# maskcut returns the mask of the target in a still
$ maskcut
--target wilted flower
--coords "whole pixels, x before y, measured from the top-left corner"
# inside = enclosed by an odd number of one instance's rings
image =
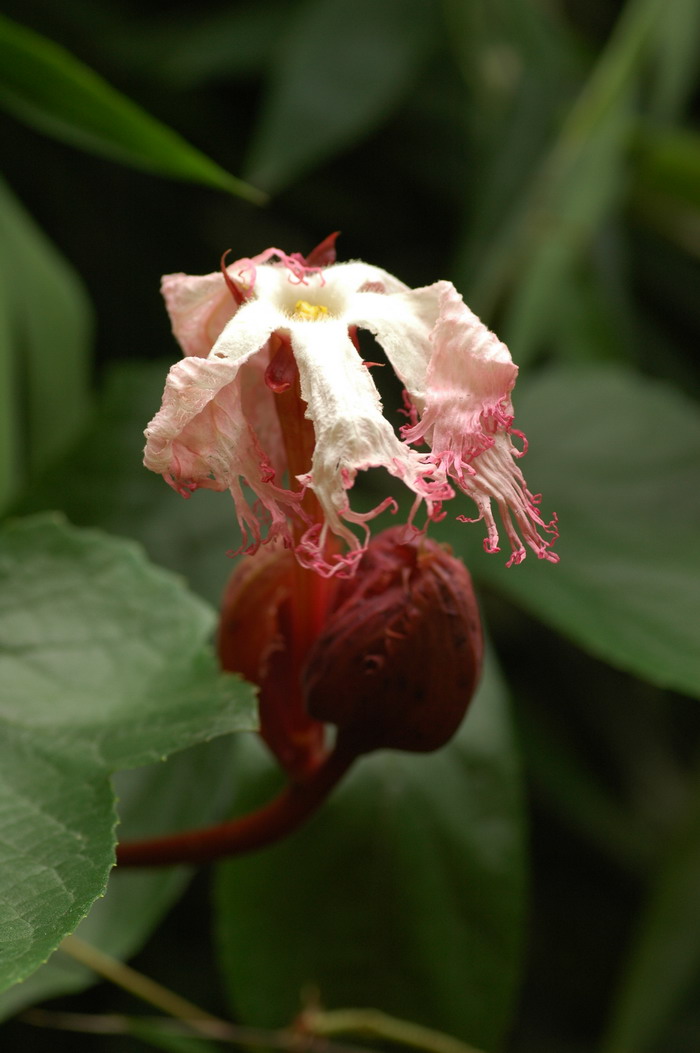
[[[174,274],[163,279],[163,289],[174,332],[187,356],[170,370],[160,410],[146,431],[145,463],[185,497],[198,487],[231,492],[243,535],[242,549],[249,553],[276,537],[295,550],[298,562],[325,575],[349,576],[368,545],[370,519],[396,503],[389,496],[368,514],[353,511],[348,497],[358,471],[382,465],[415,494],[409,523],[424,503],[429,521],[442,517],[442,504],[455,495],[454,485],[476,503],[476,520],[486,522],[485,551],[499,552],[499,535],[491,504],[495,502],[512,551],[507,565],[523,561],[526,543],[538,557],[556,562],[551,546],[556,537],[555,521],[546,524],[515,460],[523,454],[512,445],[513,411],[510,396],[518,372],[506,347],[473,315],[449,281],[413,290],[382,269],[360,262],[335,263],[334,234],[306,258],[273,248],[202,277]],[[372,332],[404,386],[409,423],[397,434],[383,415],[379,395],[355,338],[357,327]],[[243,480],[253,495],[252,504],[242,489]]]

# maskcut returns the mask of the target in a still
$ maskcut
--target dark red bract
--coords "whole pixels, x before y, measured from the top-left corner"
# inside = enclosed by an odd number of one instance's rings
[[[483,643],[479,613],[468,570],[442,546],[420,535],[406,541],[404,528],[389,529],[371,541],[354,578],[340,584],[333,610],[308,654],[303,675],[303,690],[311,717],[334,724],[363,752],[383,747],[422,752],[439,748],[453,736],[462,721],[475,690],[481,670]]]

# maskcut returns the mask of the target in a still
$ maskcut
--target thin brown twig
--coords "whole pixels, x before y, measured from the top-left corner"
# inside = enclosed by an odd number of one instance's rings
[[[368,1037],[434,1053],[483,1053],[474,1047],[452,1036],[418,1024],[392,1016],[374,1008],[350,1008],[337,1010],[307,1009],[302,1015],[302,1022],[312,1034],[319,1036],[326,1035],[349,1034]]]
[[[118,1014],[91,1014],[51,1011],[38,1008],[25,1010],[18,1018],[22,1022],[35,1027],[95,1034],[129,1034],[140,1022],[158,1027],[170,1035],[185,1036],[197,1035],[228,1044],[264,1048],[277,1049],[291,1053],[374,1053],[369,1048],[331,1042],[321,1036],[289,1030],[267,1030],[236,1025],[222,1019],[201,1020],[189,1022],[168,1017],[152,1016],[134,1017]]]
[[[61,950],[109,981],[169,1015],[162,1024],[187,1028],[187,1033],[232,1044],[308,1053],[373,1053],[365,1048],[341,1045],[328,1041],[328,1037],[343,1033],[369,1037],[432,1053],[482,1053],[473,1047],[450,1035],[392,1016],[371,1008],[352,1008],[326,1011],[316,1006],[315,1000],[303,1010],[292,1028],[271,1031],[237,1025],[213,1015],[76,936],[71,934],[62,941]],[[33,1024],[47,1018],[84,1021],[82,1014],[48,1014],[44,1011],[36,1010],[22,1018]],[[136,1019],[125,1017],[112,1016],[104,1018],[112,1023],[122,1020],[127,1028],[132,1019],[132,1030],[139,1025]]]

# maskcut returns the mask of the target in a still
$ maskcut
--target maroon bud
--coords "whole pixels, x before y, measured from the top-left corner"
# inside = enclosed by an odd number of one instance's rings
[[[218,638],[218,652],[223,669],[240,674],[259,687],[259,711],[261,735],[284,769],[294,778],[301,778],[318,763],[324,748],[323,725],[309,717],[300,688],[300,644],[296,638],[294,604],[298,599],[300,572],[290,549],[262,549],[255,554],[240,561],[230,579],[223,599]]]
[[[303,674],[303,688],[310,716],[337,725],[342,736],[362,753],[383,747],[422,752],[439,748],[455,734],[465,714],[479,679],[483,648],[481,624],[469,574],[464,565],[439,544],[422,536],[404,541],[405,528],[390,528],[372,540],[355,576],[340,586],[333,611],[309,652]]]
[[[269,674],[272,656],[284,648],[283,629],[284,610],[290,599],[293,585],[293,557],[287,549],[262,549],[252,557],[240,560],[229,580],[223,600],[218,638],[218,651],[222,667],[228,671],[237,672],[253,683],[263,686]]]

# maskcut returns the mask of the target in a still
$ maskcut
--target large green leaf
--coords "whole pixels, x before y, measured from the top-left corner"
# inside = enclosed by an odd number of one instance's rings
[[[252,689],[231,677],[222,677],[206,641],[214,614],[170,575],[151,566],[132,544],[77,530],[49,516],[7,524],[0,536],[0,679],[4,687],[0,710],[0,981],[5,987],[31,973],[84,916],[94,900],[103,893],[114,858],[114,811],[110,772],[156,761],[168,753],[254,724]]]
[[[118,806],[120,840],[137,839],[205,825],[224,818],[230,810],[235,782],[235,767],[232,761],[232,738],[225,737],[173,754],[164,763],[117,773],[113,780]],[[83,940],[118,958],[127,958],[137,952],[189,881],[191,868],[178,867],[157,869],[117,869],[111,873],[106,894],[95,902],[76,932]],[[59,950],[45,964],[25,980],[0,994],[0,1020],[47,998],[79,991],[96,981],[95,974]]]
[[[92,152],[169,177],[201,183],[224,190],[258,204],[266,197],[254,187],[233,176],[113,88],[64,49],[43,37],[5,18],[0,17],[0,104],[17,117],[40,131]]]
[[[628,177],[627,152],[633,128],[635,92],[659,23],[665,18],[666,5],[660,0],[631,0],[625,6],[610,37],[572,107],[566,113],[562,126],[530,181],[496,219],[496,225],[470,288],[470,302],[488,318],[507,297],[503,334],[521,363],[552,339],[549,305],[557,298],[559,284],[589,247],[596,233],[618,203]]]
[[[652,127],[642,129],[637,137],[638,161],[636,172],[637,185],[640,192],[662,195],[677,201],[697,212],[700,208],[700,135],[696,132],[684,129],[667,129],[659,130]]]
[[[282,38],[272,69],[269,93],[251,150],[248,171],[249,179],[271,190],[279,190],[314,165],[370,133],[391,113],[415,79],[434,40],[437,10],[432,0],[310,0],[302,5],[287,34]]]
[[[653,120],[659,123],[671,123],[680,118],[697,84],[698,60],[700,56],[700,7],[695,0],[676,0],[675,4],[665,7],[664,17],[659,24],[654,41],[656,60],[648,79],[651,83],[650,109]]]
[[[584,56],[575,37],[550,8],[523,0],[513,0],[506,4],[479,2],[466,4],[461,0],[444,0],[450,23],[450,43],[471,96],[465,114],[469,124],[473,143],[468,165],[477,192],[468,211],[468,224],[455,261],[456,278],[476,313],[490,314],[499,293],[496,287],[512,260],[501,254],[498,243],[520,219],[521,211],[530,194],[532,181],[569,102],[574,98],[585,71]]]
[[[0,181],[0,277],[3,291],[0,306],[0,390],[2,429],[0,436],[0,503],[5,503],[28,473],[44,467],[75,440],[86,420],[91,362],[91,311],[82,283],[2,181]]]
[[[0,509],[4,508],[12,498],[19,485],[20,474],[19,467],[19,434],[18,409],[15,390],[15,363],[11,322],[11,294],[3,281],[0,285]]]
[[[507,1026],[519,963],[523,882],[522,834],[518,780],[503,688],[492,664],[459,736],[447,748],[426,757],[384,751],[360,762],[324,809],[305,829],[272,849],[220,866],[218,877],[219,934],[226,983],[235,1008],[248,1023],[274,1027],[288,1024],[298,1013],[304,993],[316,988],[325,1007],[370,1006],[452,1033],[481,1047],[492,1048]],[[264,785],[270,795],[269,766],[252,747],[247,758],[246,785]]]
[[[557,510],[562,534],[557,546],[562,561],[556,566],[543,564],[530,556],[521,566],[505,569],[503,559],[474,552],[474,528],[456,524],[451,515],[443,533],[463,553],[471,545],[470,569],[594,654],[656,684],[700,696],[700,651],[696,629],[700,623],[700,486],[700,420],[695,406],[665,383],[647,380],[631,372],[610,368],[560,369],[551,370],[517,391],[517,423],[529,437],[530,449],[521,466],[532,489],[543,492],[543,511]]]

